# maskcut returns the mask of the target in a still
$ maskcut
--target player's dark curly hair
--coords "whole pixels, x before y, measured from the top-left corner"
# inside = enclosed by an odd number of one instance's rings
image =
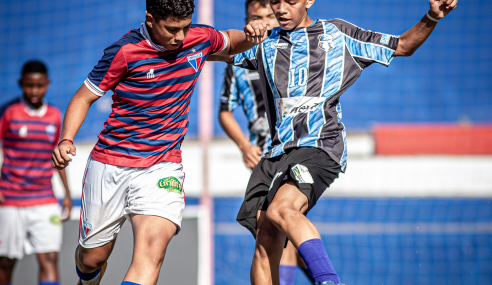
[[[253,4],[254,3],[259,2],[261,6],[266,7],[268,7],[270,3],[269,4],[269,0],[246,0],[246,7],[245,5],[246,11],[246,15],[248,10],[249,5]]]
[[[195,5],[194,4],[194,0],[146,0],[146,6],[147,12],[151,14],[156,20],[164,20],[170,17],[178,19],[182,19],[191,16],[194,12]]]
[[[32,60],[25,63],[22,69],[21,74],[23,77],[25,74],[32,73],[40,73],[48,75],[48,71],[46,66],[43,62],[36,60]]]

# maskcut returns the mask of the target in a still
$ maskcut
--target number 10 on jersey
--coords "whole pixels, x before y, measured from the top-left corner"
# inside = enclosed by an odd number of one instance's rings
[[[308,71],[306,67],[302,67],[297,69],[293,68],[289,70],[289,83],[290,81],[289,87],[304,86],[306,85],[308,76]],[[296,81],[296,74],[298,78]]]

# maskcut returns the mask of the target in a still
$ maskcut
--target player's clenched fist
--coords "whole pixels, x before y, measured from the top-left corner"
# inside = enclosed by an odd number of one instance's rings
[[[55,168],[59,169],[63,169],[68,166],[69,162],[73,160],[67,155],[70,154],[75,157],[76,153],[76,147],[69,141],[62,141],[54,150],[52,156],[52,163]]]
[[[448,15],[450,11],[454,10],[457,6],[458,0],[429,0],[430,6],[429,15],[434,18],[438,20],[442,19]]]
[[[267,31],[267,23],[261,20],[252,20],[254,21],[250,21],[244,28],[244,31],[246,35],[248,41],[255,44],[258,44],[265,40],[268,34]]]

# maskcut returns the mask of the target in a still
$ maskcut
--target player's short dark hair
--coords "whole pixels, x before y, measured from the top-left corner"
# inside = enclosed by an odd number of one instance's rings
[[[23,67],[21,73],[22,76],[29,73],[40,73],[48,75],[48,71],[46,65],[42,62],[38,60],[33,60],[26,62]]]
[[[246,0],[246,7],[245,5],[246,10],[246,14],[248,17],[247,13],[249,6],[254,3],[259,2],[261,6],[266,7],[270,6],[269,5],[269,0]]]
[[[151,14],[156,20],[164,20],[170,17],[178,19],[186,18],[193,14],[195,6],[194,0],[146,0],[146,6],[147,12]]]

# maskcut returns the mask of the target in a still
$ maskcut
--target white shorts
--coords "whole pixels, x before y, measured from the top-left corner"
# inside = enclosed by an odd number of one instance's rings
[[[185,197],[183,189],[184,174],[181,163],[162,162],[147,168],[125,167],[102,163],[89,157],[87,164],[83,181],[83,186],[80,224],[79,229],[79,244],[85,248],[92,248],[99,247],[115,239],[126,219],[132,214],[158,216],[169,220],[178,226],[177,234],[180,230]]]
[[[25,254],[55,252],[60,251],[62,240],[62,227],[60,218],[61,208],[58,204],[49,204],[45,205],[25,207],[4,206],[0,207],[0,256],[5,256],[12,259],[21,259]]]

